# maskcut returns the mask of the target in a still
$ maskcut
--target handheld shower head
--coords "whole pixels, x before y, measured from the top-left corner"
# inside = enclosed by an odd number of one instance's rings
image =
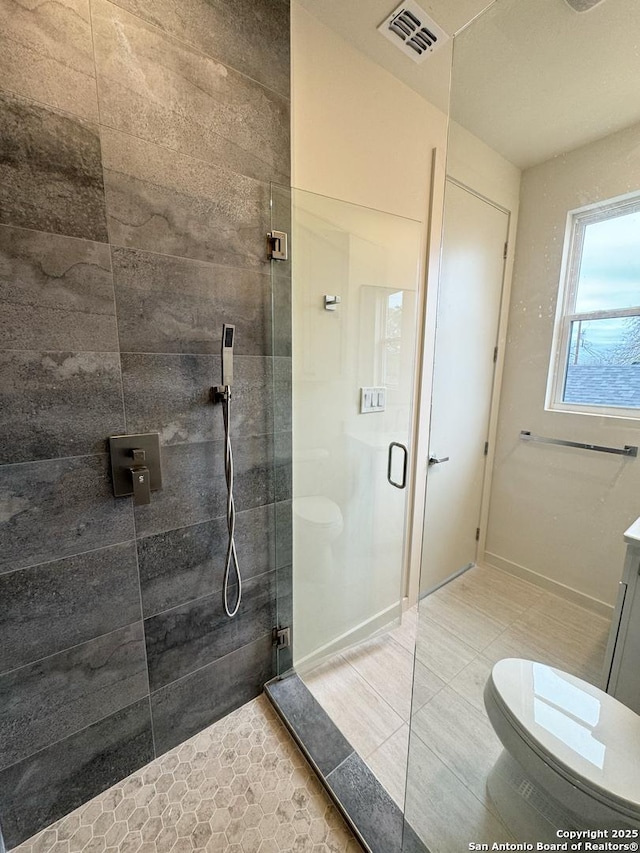
[[[233,380],[233,352],[235,332],[235,325],[227,324],[223,324],[223,330],[221,351],[222,371],[222,387],[231,387]]]

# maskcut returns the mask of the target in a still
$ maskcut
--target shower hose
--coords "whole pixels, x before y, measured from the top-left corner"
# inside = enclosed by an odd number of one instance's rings
[[[242,595],[242,582],[235,545],[235,531],[236,513],[233,493],[234,479],[234,469],[230,430],[231,388],[227,384],[224,388],[223,401],[223,414],[225,438],[225,474],[227,489],[227,502],[226,511],[228,534],[228,542],[226,554],[224,578],[224,608],[228,617],[234,617],[237,613],[240,606]],[[237,592],[235,605],[232,610],[229,603],[229,583],[232,566],[237,578]]]

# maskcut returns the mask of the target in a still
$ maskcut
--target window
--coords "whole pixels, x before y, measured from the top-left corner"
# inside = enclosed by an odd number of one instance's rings
[[[382,384],[391,387],[400,387],[402,325],[403,291],[396,291],[387,296],[385,308],[383,347],[383,369]]]
[[[563,268],[548,389],[547,409],[640,418],[640,196],[634,195],[569,213]]]

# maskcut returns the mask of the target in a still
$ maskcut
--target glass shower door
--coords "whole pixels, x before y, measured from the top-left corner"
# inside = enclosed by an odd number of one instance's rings
[[[275,352],[284,352],[289,310],[285,282],[291,285],[291,359],[285,366],[283,354],[274,359],[282,377],[290,369],[293,406],[291,453],[292,464],[291,503],[282,507],[277,522],[276,541],[279,555],[279,623],[292,625],[293,656],[281,658],[302,672],[392,624],[400,616],[403,593],[403,570],[409,446],[416,338],[418,276],[420,267],[421,223],[300,190],[291,191],[291,282],[283,265],[273,261]],[[285,231],[287,191],[275,188],[273,228]],[[276,459],[288,452],[276,439]]]

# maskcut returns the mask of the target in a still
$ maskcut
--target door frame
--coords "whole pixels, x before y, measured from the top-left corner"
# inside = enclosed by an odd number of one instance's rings
[[[433,187],[440,190],[432,193],[429,230],[430,244],[427,262],[428,273],[422,346],[417,364],[417,389],[415,399],[413,482],[408,538],[410,549],[405,587],[405,606],[412,606],[420,598],[420,579],[426,498],[433,380],[436,352],[436,329],[444,233],[446,183],[450,183],[471,194],[505,214],[507,218],[507,243],[502,275],[497,341],[497,355],[490,398],[490,409],[487,433],[488,451],[485,462],[479,522],[480,534],[476,549],[476,562],[482,562],[485,551],[500,399],[504,369],[508,322],[513,274],[515,241],[518,213],[477,190],[468,184],[447,173],[438,181],[438,152],[434,152]],[[441,202],[438,209],[438,195]],[[430,287],[429,282],[436,283]]]

